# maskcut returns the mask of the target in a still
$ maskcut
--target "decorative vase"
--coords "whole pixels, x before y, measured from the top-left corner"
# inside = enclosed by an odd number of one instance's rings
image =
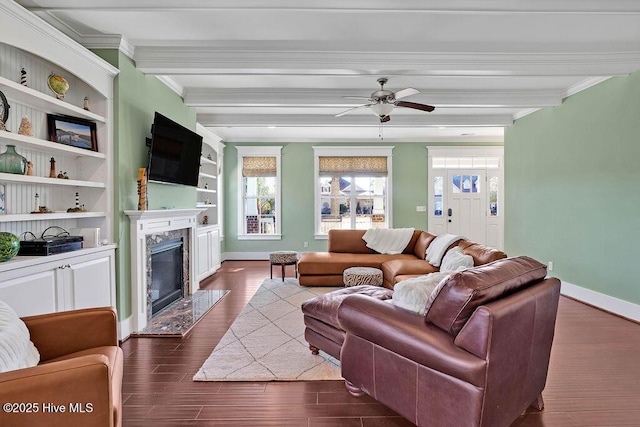
[[[26,158],[18,154],[15,150],[15,145],[6,145],[7,149],[4,153],[0,154],[0,172],[6,173],[19,174],[24,175],[26,170],[27,160]]]
[[[4,262],[9,260],[15,256],[18,252],[20,247],[20,242],[17,236],[11,233],[7,232],[0,232],[0,262]]]
[[[55,94],[57,99],[63,99],[66,93],[70,87],[68,82],[61,76],[51,73],[47,79],[47,83],[49,87]]]

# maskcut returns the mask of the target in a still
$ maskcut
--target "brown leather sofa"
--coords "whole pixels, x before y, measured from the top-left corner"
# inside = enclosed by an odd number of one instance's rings
[[[64,427],[75,426],[118,427],[122,425],[122,402],[121,395],[123,371],[123,352],[118,346],[116,312],[112,307],[68,311],[22,318],[30,333],[31,339],[40,353],[41,361],[39,366],[0,373],[0,402],[22,404],[18,406],[18,412],[0,411],[0,425],[13,427],[32,426]]]
[[[425,260],[426,250],[430,243],[435,239],[436,235],[420,230],[415,230],[412,238],[402,254],[393,255],[381,254],[367,247],[365,242],[362,238],[366,230],[330,230],[328,234],[328,252],[307,252],[302,254],[298,263],[299,283],[303,286],[344,286],[343,279],[343,273],[345,269],[356,266],[377,268],[383,271],[383,285],[391,290],[398,281],[438,271],[438,269]],[[499,250],[466,240],[461,240],[453,244],[460,246],[464,253],[474,258],[474,265],[480,265],[506,257],[505,253]]]
[[[546,267],[531,258],[520,257],[501,260],[451,275],[424,316],[367,296],[353,295],[344,298],[339,308],[338,321],[347,333],[341,351],[342,374],[351,393],[355,395],[368,394],[417,425],[442,426],[509,426],[530,404],[542,410],[542,392],[545,386],[559,298],[560,282],[554,278],[546,278]]]

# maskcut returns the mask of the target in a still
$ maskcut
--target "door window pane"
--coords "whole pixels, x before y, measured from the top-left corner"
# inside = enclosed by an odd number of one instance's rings
[[[453,175],[452,178],[452,192],[455,193],[461,193],[462,191],[462,185],[461,180],[462,182],[462,176],[460,175]]]
[[[462,178],[462,191],[463,193],[467,193],[471,192],[471,179],[469,175],[463,175]]]
[[[480,193],[480,179],[479,175],[472,175],[471,178],[471,192],[474,193]]]
[[[443,216],[443,201],[444,183],[444,179],[441,175],[433,178],[434,192],[434,216],[439,217]]]
[[[490,216],[498,216],[498,195],[499,181],[498,177],[489,177],[489,204]]]

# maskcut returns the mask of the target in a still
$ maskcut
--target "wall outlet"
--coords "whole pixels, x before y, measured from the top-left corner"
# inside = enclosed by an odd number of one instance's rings
[[[554,263],[553,261],[549,261],[548,264],[548,271],[553,271],[554,267]]]
[[[303,247],[306,248],[310,247],[309,246],[309,242],[304,241],[306,242],[303,243]]]
[[[416,212],[426,212],[427,208],[426,206],[416,206]]]

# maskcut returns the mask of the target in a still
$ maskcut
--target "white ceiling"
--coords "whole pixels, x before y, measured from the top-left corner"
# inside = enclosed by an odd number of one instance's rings
[[[632,0],[254,0],[91,0],[19,0],[18,2],[86,47],[119,47],[135,60],[137,68],[148,75],[156,75],[184,97],[185,104],[196,108],[198,121],[228,142],[379,141],[381,129],[378,119],[364,108],[336,119],[337,113],[365,102],[342,98],[343,94],[367,97],[378,88],[377,77],[390,78],[385,88],[394,91],[413,86],[421,92],[403,100],[434,105],[437,109],[431,113],[396,107],[381,131],[385,141],[400,142],[473,141],[498,142],[503,140],[503,127],[537,109],[561,104],[563,98],[612,76],[625,75],[640,69],[640,0]]]

